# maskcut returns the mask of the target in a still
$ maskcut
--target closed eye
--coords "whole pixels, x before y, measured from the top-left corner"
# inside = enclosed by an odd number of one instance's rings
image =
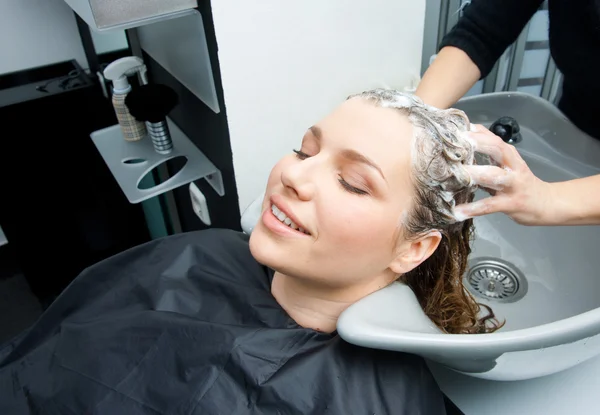
[[[370,193],[366,191],[355,187],[351,185],[340,176],[338,180],[341,185],[346,191],[359,195],[367,195]]]
[[[368,195],[369,192],[358,188],[351,185],[341,176],[339,176],[338,181],[344,190],[354,194],[361,195]],[[300,150],[294,150],[293,151],[298,159],[303,160],[312,157],[305,153]]]
[[[296,155],[297,158],[301,160],[304,160],[310,157],[309,155],[305,153],[300,150],[293,150],[293,151]]]

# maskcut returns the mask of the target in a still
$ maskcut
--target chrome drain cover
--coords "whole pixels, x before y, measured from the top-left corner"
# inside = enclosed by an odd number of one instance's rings
[[[506,261],[495,258],[483,257],[471,260],[471,266],[465,279],[467,288],[476,296],[492,301],[501,302],[513,302],[522,298],[525,294],[527,290],[527,282],[523,274],[513,265]]]

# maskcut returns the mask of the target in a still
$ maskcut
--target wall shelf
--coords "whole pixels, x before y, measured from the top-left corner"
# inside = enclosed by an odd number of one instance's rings
[[[143,26],[149,24],[180,17],[193,13],[197,5],[197,0],[64,0],[94,31],[101,32],[111,30],[123,30]]]
[[[1,227],[0,228],[0,246],[2,246],[8,243],[8,240],[5,235]]]
[[[193,10],[190,14],[176,20],[170,20],[140,27],[137,31],[141,48],[205,104],[216,113],[220,112],[218,96],[213,74],[206,34],[202,16],[197,10]]]
[[[204,178],[220,196],[224,196],[224,189],[221,172],[214,165],[185,135],[174,122],[167,118],[168,123],[174,148],[170,155],[161,155],[155,152],[150,138],[146,137],[136,142],[125,141],[119,124],[94,132],[90,134],[92,140],[125,195],[130,202],[136,204],[196,180]],[[164,182],[147,189],[138,187],[146,175],[161,164],[167,161],[182,156],[186,157],[187,161],[181,170]]]

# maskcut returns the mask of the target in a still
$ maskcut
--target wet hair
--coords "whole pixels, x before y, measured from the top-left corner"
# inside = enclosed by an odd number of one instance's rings
[[[410,210],[403,219],[402,234],[408,239],[417,238],[434,230],[441,232],[442,238],[436,250],[427,260],[411,271],[401,276],[401,280],[412,289],[427,316],[444,332],[458,334],[469,334],[493,332],[502,326],[495,317],[493,312],[488,306],[478,303],[463,285],[463,277],[468,265],[468,257],[471,252],[470,244],[474,233],[473,220],[459,221],[453,214],[454,205],[472,202],[476,188],[464,166],[476,163],[473,145],[465,136],[471,125],[465,113],[457,109],[438,109],[427,105],[414,95],[386,89],[376,89],[349,96],[349,98],[360,97],[382,108],[392,108],[407,116],[414,129],[411,177],[414,187],[414,199]]]

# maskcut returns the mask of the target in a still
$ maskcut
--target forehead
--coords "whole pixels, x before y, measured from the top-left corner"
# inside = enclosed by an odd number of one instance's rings
[[[373,103],[359,97],[355,97],[344,102],[316,125],[321,129],[326,144],[343,149],[352,149],[362,154],[378,164],[384,173],[388,182],[393,181],[396,176],[405,177],[409,171],[411,159],[411,151],[413,140],[413,127],[407,116],[396,109],[378,107]]]

